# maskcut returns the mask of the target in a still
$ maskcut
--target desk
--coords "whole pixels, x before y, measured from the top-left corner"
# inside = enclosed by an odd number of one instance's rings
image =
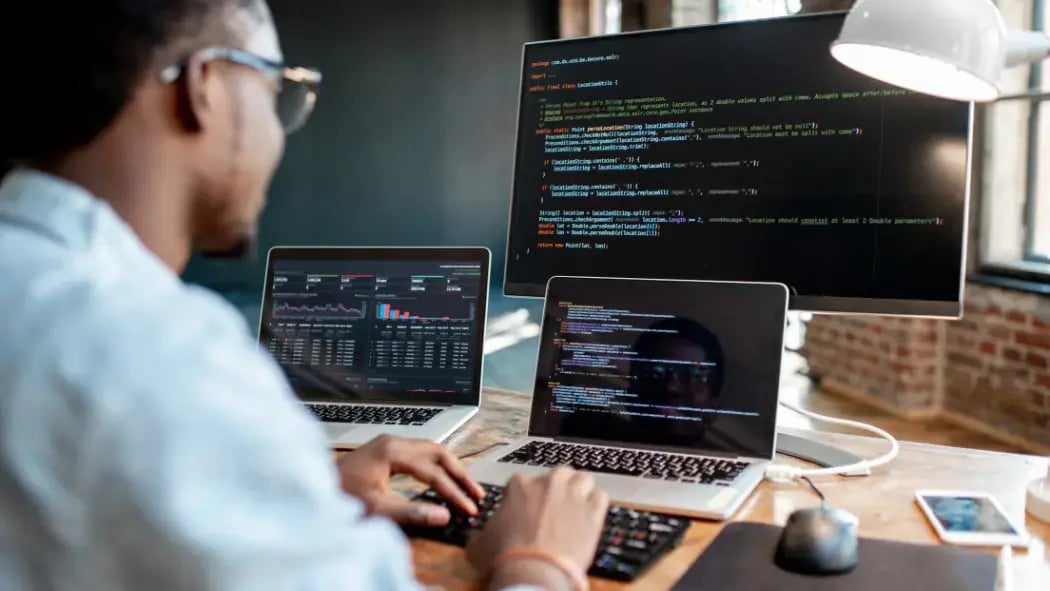
[[[899,457],[891,465],[878,469],[872,476],[856,478],[823,477],[814,479],[828,497],[830,503],[858,515],[860,536],[928,544],[940,542],[913,501],[915,488],[983,489],[994,493],[1014,518],[1024,515],[1025,482],[1047,472],[1044,458],[903,442]],[[508,442],[526,433],[530,398],[524,394],[486,389],[480,413],[449,438],[448,445],[460,457],[500,442]],[[592,577],[592,590],[665,590],[670,588],[721,530],[722,523],[695,521],[678,547],[659,561],[646,575],[628,586]],[[429,586],[455,591],[483,588],[460,548],[425,540],[413,540],[414,561],[417,577]],[[732,519],[740,521],[754,521],[783,525],[790,513],[797,508],[813,506],[819,502],[808,488],[788,483],[763,482]],[[1033,541],[1027,550],[1014,550],[1016,589],[1025,591],[1050,590],[1050,527],[1025,516]],[[885,450],[886,444],[878,439],[836,434],[796,431],[867,457],[873,457]],[[798,463],[783,457],[777,462]]]

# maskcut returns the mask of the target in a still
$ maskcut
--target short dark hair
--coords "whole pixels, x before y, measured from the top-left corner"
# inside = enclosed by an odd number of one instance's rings
[[[654,324],[636,340],[634,347],[635,351],[643,354],[654,349],[668,338],[669,332],[673,332],[678,337],[698,345],[707,353],[709,362],[714,363],[711,380],[711,392],[716,396],[720,395],[724,380],[724,371],[725,355],[719,339],[713,332],[703,325],[691,319],[682,317],[674,317],[661,320]]]
[[[0,50],[4,60],[3,124],[0,128],[0,162],[34,162],[59,157],[88,143],[108,127],[123,110],[142,77],[171,49],[189,50],[194,40],[222,41],[207,36],[215,36],[217,15],[225,9],[255,5],[263,0],[13,0],[0,11],[6,26],[0,26]]]

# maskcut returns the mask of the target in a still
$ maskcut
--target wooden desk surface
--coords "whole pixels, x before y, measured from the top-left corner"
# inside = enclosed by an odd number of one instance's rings
[[[858,515],[860,536],[928,544],[940,542],[914,502],[914,491],[919,488],[946,488],[986,490],[996,495],[1013,518],[1024,519],[1033,539],[1028,549],[1015,549],[1014,566],[1017,591],[1050,591],[1050,527],[1033,519],[1024,512],[1025,483],[1046,473],[1047,462],[1044,458],[911,443],[904,443],[897,460],[866,478],[823,477],[814,479],[834,506],[848,510]],[[486,389],[481,412],[448,440],[449,447],[461,457],[500,442],[508,442],[526,433],[530,400],[525,394]],[[695,521],[680,546],[658,562],[646,575],[628,586],[592,577],[592,590],[665,590],[670,588],[721,530],[722,523]],[[431,588],[452,591],[482,589],[478,576],[457,547],[424,540],[412,540],[417,577]],[[789,514],[797,508],[813,506],[819,501],[808,488],[791,484],[763,482],[732,520],[784,524]],[[865,437],[809,432],[812,437],[869,458],[885,450],[885,442]],[[791,459],[778,456],[777,462],[794,463]]]

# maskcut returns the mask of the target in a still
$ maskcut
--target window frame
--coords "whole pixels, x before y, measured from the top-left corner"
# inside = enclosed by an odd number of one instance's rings
[[[799,0],[771,0],[771,4],[775,4],[779,3],[783,6],[784,14],[771,14],[751,15],[734,18],[728,18],[728,14],[732,12],[729,6],[735,2],[749,1],[751,0],[717,0],[714,4],[716,22],[729,22],[735,20],[745,20],[769,18],[780,18],[787,17],[792,15],[791,8],[788,4]]]
[[[1050,138],[1045,138],[1040,142],[1040,121],[1042,116],[1050,116],[1050,91],[1041,91],[1043,82],[1042,61],[1029,65],[1027,85],[1029,90],[1025,93],[1000,97],[995,104],[1016,102],[1028,105],[1027,124],[1024,138],[1025,146],[1023,193],[1021,200],[1021,229],[1020,258],[1013,261],[988,260],[985,248],[988,220],[982,219],[987,215],[984,200],[989,199],[983,179],[993,160],[985,154],[986,119],[983,115],[986,107],[979,107],[975,132],[980,139],[974,142],[975,158],[975,174],[971,179],[973,193],[979,196],[980,202],[973,208],[978,216],[974,225],[977,232],[971,235],[971,242],[977,245],[974,272],[969,279],[978,282],[1045,294],[1050,292],[1050,256],[1035,252],[1036,214],[1039,198],[1039,154],[1040,144],[1046,145]],[[1030,28],[1045,22],[1047,0],[1032,0]],[[1050,199],[1050,192],[1042,198]],[[982,156],[976,161],[977,153]]]
[[[1050,256],[1035,252],[1035,243],[1037,202],[1042,197],[1038,194],[1039,157],[1040,143],[1039,131],[1041,116],[1047,116],[1046,105],[1050,98],[1050,93],[1040,92],[1029,97],[1031,108],[1028,125],[1028,153],[1025,183],[1026,191],[1024,202],[1024,241],[1023,246],[1024,260],[1029,263],[1044,264],[1050,265]],[[1030,66],[1029,81],[1029,89],[1041,89],[1043,85],[1042,62],[1037,62]],[[1033,0],[1032,22],[1037,25],[1045,22],[1045,0]],[[1050,282],[1050,268],[1046,279]],[[1042,198],[1050,199],[1049,195]]]

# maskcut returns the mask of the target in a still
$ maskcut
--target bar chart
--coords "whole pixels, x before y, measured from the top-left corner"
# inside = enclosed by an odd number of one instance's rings
[[[427,312],[416,312],[406,309],[404,305],[385,303],[377,303],[375,315],[377,320],[437,321],[468,321],[474,319],[474,307],[473,302],[464,307],[462,302],[455,302],[460,305],[454,307],[465,308],[457,311],[457,315],[435,313],[432,309]],[[450,307],[441,306],[443,312]],[[402,302],[408,304],[411,308],[411,302]]]

